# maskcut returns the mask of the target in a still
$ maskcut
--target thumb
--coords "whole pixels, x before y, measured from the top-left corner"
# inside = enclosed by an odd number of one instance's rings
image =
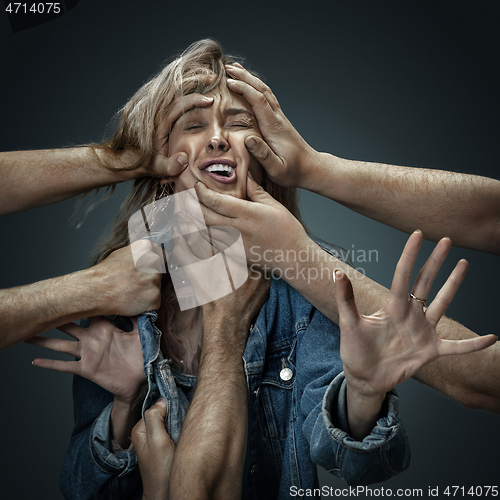
[[[164,399],[160,398],[157,402],[146,411],[144,415],[146,431],[148,436],[148,441],[158,439],[163,436],[166,431],[165,428],[166,407],[166,403]]]
[[[355,302],[352,285],[348,277],[339,270],[334,270],[336,298],[339,316],[339,325],[348,329],[354,327],[360,317]]]
[[[270,205],[278,202],[254,180],[250,170],[248,170],[247,175],[247,196],[251,201]]]
[[[147,435],[146,426],[144,420],[141,418],[137,424],[133,428],[131,434],[131,438],[133,445],[136,450],[139,448],[140,444],[146,440],[146,433]]]
[[[177,176],[180,174],[186,169],[189,164],[189,159],[187,153],[181,152],[170,157],[166,158],[158,165],[157,169],[161,177],[166,177],[164,176],[173,177]]]
[[[196,193],[200,202],[215,213],[223,216],[233,218],[245,213],[247,201],[242,200],[230,195],[219,193],[209,188],[202,182],[198,181],[195,184]],[[213,222],[209,223],[205,220],[208,225],[223,225],[225,224]],[[205,217],[205,212],[202,213]]]
[[[269,146],[262,138],[255,136],[250,136],[245,139],[245,145],[249,151],[257,160],[269,174],[269,172],[275,170],[281,166],[281,160],[272,150]]]

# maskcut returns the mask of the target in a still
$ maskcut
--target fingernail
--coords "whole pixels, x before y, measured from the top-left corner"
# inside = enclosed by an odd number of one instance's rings
[[[182,166],[187,167],[188,165],[189,159],[187,154],[185,153],[180,153],[177,158],[177,160]]]
[[[203,99],[207,102],[211,102],[215,99],[212,97],[204,96]]]
[[[156,402],[155,404],[158,405],[162,406],[166,406],[166,402],[165,399],[161,398],[159,398]]]
[[[248,138],[245,142],[246,147],[250,150],[252,151],[256,149],[257,147],[257,141],[252,137],[250,138]]]
[[[334,271],[334,281],[338,280],[336,279],[341,279],[342,277],[342,272],[338,269]]]
[[[247,176],[252,180],[254,180],[252,175],[249,169],[247,172]]]
[[[237,80],[236,80],[229,78],[227,80],[227,84],[229,85],[237,83]]]

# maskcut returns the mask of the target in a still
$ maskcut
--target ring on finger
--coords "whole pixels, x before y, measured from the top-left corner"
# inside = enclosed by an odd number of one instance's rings
[[[411,299],[413,299],[421,303],[423,307],[424,306],[425,306],[427,299],[421,299],[417,297],[412,293],[409,294],[409,295]]]

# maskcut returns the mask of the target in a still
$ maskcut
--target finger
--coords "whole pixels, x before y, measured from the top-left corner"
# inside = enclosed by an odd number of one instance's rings
[[[452,245],[450,238],[443,238],[438,243],[428,259],[420,271],[413,286],[412,292],[415,296],[424,300],[428,297],[434,280],[446,257]]]
[[[465,354],[482,350],[496,343],[498,339],[495,335],[490,334],[485,336],[479,336],[475,338],[462,340],[453,340],[439,339],[438,346],[438,352],[439,356],[456,355]]]
[[[465,276],[468,269],[468,264],[466,260],[462,259],[457,265],[426,311],[426,316],[431,325],[435,326],[443,315],[453,299]]]
[[[57,327],[57,331],[58,330],[78,340],[79,339],[81,335],[85,333],[85,329],[78,325],[73,322],[71,322]]]
[[[196,192],[200,202],[206,207],[217,214],[224,216],[216,221],[207,222],[207,225],[214,225],[221,226],[230,224],[232,223],[226,219],[231,219],[239,217],[247,211],[247,201],[236,198],[232,196],[219,193],[209,188],[203,183],[198,181],[195,185]]]
[[[260,129],[268,127],[272,128],[279,125],[276,114],[277,109],[272,106],[266,94],[254,88],[254,87],[243,81],[239,80],[227,79],[227,85],[230,91],[242,96],[250,105],[257,119]]]
[[[157,274],[157,279],[161,280],[161,273],[163,269],[163,260],[164,258],[162,248],[158,245],[146,239],[141,239],[132,243],[130,247],[136,267],[141,272],[146,273]]]
[[[145,420],[147,435],[148,442],[154,442],[164,438],[167,433],[165,429],[166,403],[164,399],[160,398],[157,402],[146,411],[144,416]]]
[[[180,152],[175,154],[170,157],[165,157],[164,161],[160,162],[159,169],[158,167],[159,172],[158,172],[161,177],[172,177],[180,175],[189,165],[189,159],[188,155],[184,152]]]
[[[276,97],[273,93],[269,86],[260,80],[257,76],[253,75],[248,71],[240,65],[236,66],[227,65],[225,68],[227,73],[232,76],[238,80],[243,81],[251,86],[258,91],[265,95],[265,96],[273,110],[276,110],[280,108],[278,101]]]
[[[265,170],[269,170],[280,166],[282,166],[282,160],[277,156],[263,139],[259,137],[255,136],[250,136],[245,139],[245,145],[249,151],[262,166]]]
[[[48,337],[42,337],[38,336],[26,340],[26,343],[54,351],[59,352],[77,357],[79,357],[79,350],[80,344],[77,342]]]
[[[169,133],[174,123],[186,112],[198,107],[207,107],[212,105],[214,100],[213,98],[202,94],[193,93],[179,98],[175,100],[173,105],[168,114],[168,119],[162,121],[161,130],[158,131],[159,134],[164,135]]]
[[[80,374],[80,366],[81,366],[79,361],[69,361],[55,360],[43,358],[35,358],[32,363],[34,365],[42,368],[60,372],[76,374]]]
[[[339,270],[335,270],[335,287],[336,299],[339,315],[339,323],[341,323],[341,327],[349,329],[354,328],[360,317],[355,302],[352,284],[347,276]]]
[[[140,419],[138,423],[133,427],[131,434],[131,439],[136,452],[141,448],[141,444],[146,441],[147,437],[147,432],[145,423],[143,419]]]
[[[200,231],[195,233],[191,233],[184,236],[184,238],[189,248],[195,256],[199,259],[207,259],[218,253],[213,245],[208,230]]]
[[[266,205],[279,207],[283,208],[283,206],[276,200],[255,181],[251,174],[248,170],[247,179],[247,196],[252,202],[264,204]],[[250,206],[251,209],[255,207]]]
[[[183,236],[179,236],[175,240],[172,252],[171,252],[174,259],[169,265],[174,265],[174,270],[177,261],[183,267],[199,262],[200,260],[192,251]]]
[[[398,300],[407,300],[411,277],[416,259],[423,239],[423,234],[419,231],[415,231],[409,238],[397,265],[391,287],[391,295]]]

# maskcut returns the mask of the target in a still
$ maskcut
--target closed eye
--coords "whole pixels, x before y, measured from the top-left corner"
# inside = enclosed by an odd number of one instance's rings
[[[198,123],[188,123],[184,128],[185,131],[196,130],[196,129],[200,129],[204,126]]]
[[[238,121],[236,122],[232,122],[227,125],[230,127],[237,127],[250,128],[253,126],[251,122],[243,121]]]

